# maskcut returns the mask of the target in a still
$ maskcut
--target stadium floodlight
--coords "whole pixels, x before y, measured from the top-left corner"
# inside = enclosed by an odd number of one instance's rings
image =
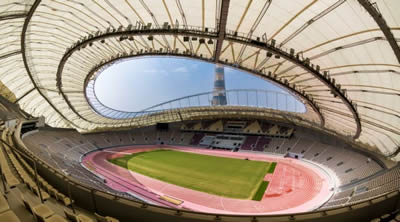
[[[273,54],[271,52],[267,52],[266,56],[268,57],[272,57]]]
[[[304,60],[304,64],[308,66],[310,64],[310,60],[311,59],[307,58]]]
[[[330,92],[334,97],[335,99],[337,96],[337,95],[332,89]]]
[[[146,38],[150,41],[153,41],[153,37],[154,36],[150,35]]]
[[[211,45],[212,43],[213,45],[213,43],[212,39],[209,39],[207,43]]]
[[[203,39],[199,39],[199,43],[202,44],[206,43],[205,42],[205,39],[201,38]]]
[[[184,36],[183,39],[184,42],[188,42],[189,41],[189,37],[188,36]]]
[[[164,22],[163,25],[163,29],[168,29],[168,22]]]
[[[327,79],[329,78],[328,73],[328,71],[324,71],[323,74],[324,78]]]
[[[290,55],[293,57],[295,53],[295,50],[292,48],[290,48]]]
[[[275,47],[276,41],[275,39],[271,39],[271,46],[274,47]]]

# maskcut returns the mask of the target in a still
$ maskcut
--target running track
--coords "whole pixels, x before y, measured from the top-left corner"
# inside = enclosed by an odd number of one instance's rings
[[[251,215],[283,214],[290,213],[306,212],[317,208],[330,198],[333,193],[330,189],[332,186],[330,178],[319,169],[313,165],[297,160],[259,153],[234,152],[183,147],[163,146],[169,149],[174,149],[182,151],[235,158],[248,158],[252,160],[258,160],[271,162],[274,161],[278,163],[276,168],[274,174],[267,174],[265,180],[271,181],[261,201],[244,200],[228,198],[210,194],[181,187],[151,178],[128,170],[109,163],[106,159],[111,159],[131,153],[141,152],[157,148],[154,146],[129,146],[125,147],[112,148],[90,153],[83,158],[82,163],[89,169],[102,176],[107,179],[106,184],[110,187],[117,190],[125,192],[131,192],[151,202],[160,205],[178,208],[186,208],[191,210],[211,213]],[[172,197],[185,201],[179,206],[174,205],[158,198],[163,195]]]

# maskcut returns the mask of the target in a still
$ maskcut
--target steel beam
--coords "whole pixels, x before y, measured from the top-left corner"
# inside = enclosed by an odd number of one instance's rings
[[[221,9],[218,27],[218,36],[214,54],[214,62],[217,63],[219,62],[219,58],[221,53],[222,47],[223,42],[225,38],[226,29],[226,25],[227,21],[228,13],[229,8],[230,0],[222,0]]]
[[[28,15],[25,13],[19,13],[15,14],[11,14],[9,15],[0,16],[0,21],[7,20],[22,18],[26,17]]]
[[[289,61],[302,68],[308,72],[330,89],[333,94],[337,95],[346,106],[351,113],[357,126],[355,136],[354,134],[353,139],[357,139],[361,133],[361,124],[359,116],[357,111],[355,107],[349,99],[344,95],[342,91],[337,88],[334,84],[327,79],[315,68],[305,61],[292,55],[285,51],[270,44],[263,42],[251,39],[231,35],[227,35],[226,38],[227,40],[241,44],[246,44],[250,46],[271,52]]]
[[[26,33],[31,19],[35,11],[41,2],[41,0],[35,0],[34,4],[31,7],[26,17],[21,34],[21,49],[23,61],[26,71],[34,87],[38,92],[54,110],[63,118],[72,125],[76,127],[77,128],[81,128],[64,116],[51,102],[41,91],[38,87],[33,77],[31,72],[27,61],[26,48]]]
[[[398,146],[394,152],[387,157],[392,158],[393,158],[397,156],[400,152],[400,146]]]
[[[399,63],[400,63],[400,48],[398,44],[386,22],[382,15],[377,8],[377,5],[370,2],[370,0],[358,0],[358,1],[362,7],[366,10],[375,21],[384,34],[392,49]]]
[[[13,103],[16,104],[22,99],[36,89],[37,88],[33,88],[31,89],[26,92]]]
[[[0,60],[13,56],[21,53],[21,50],[16,50],[18,51],[14,51],[6,54],[0,55]]]

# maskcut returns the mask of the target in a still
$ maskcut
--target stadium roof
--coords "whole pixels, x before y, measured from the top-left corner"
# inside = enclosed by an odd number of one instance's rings
[[[390,157],[398,156],[400,141],[400,50],[400,2],[396,0],[378,0],[374,2],[367,0],[193,0],[69,0],[3,0],[0,4],[0,77],[3,95],[20,104],[21,108],[35,116],[45,115],[48,124],[57,127],[71,127],[83,130],[104,127],[135,125],[135,121],[123,122],[100,116],[92,110],[85,97],[85,85],[102,66],[122,57],[149,55],[170,55],[194,58],[228,65],[254,73],[285,86],[304,101],[310,111],[301,118],[343,135],[350,136],[356,141],[375,147],[383,154]]]

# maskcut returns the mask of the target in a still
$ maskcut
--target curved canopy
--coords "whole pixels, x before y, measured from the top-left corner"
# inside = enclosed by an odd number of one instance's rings
[[[99,115],[91,109],[86,99],[84,89],[96,71],[122,57],[150,55],[171,55],[195,58],[224,64],[254,73],[288,88],[306,104],[308,112],[298,117],[303,120],[350,138],[389,157],[396,157],[400,149],[400,48],[400,2],[396,0],[378,0],[374,3],[367,0],[195,0],[190,1],[176,0],[7,0],[0,2],[0,79],[22,108],[35,116],[45,115],[48,124],[58,127],[72,127],[81,130],[89,130],[99,127],[115,127],[135,125],[136,121],[113,120]]]

